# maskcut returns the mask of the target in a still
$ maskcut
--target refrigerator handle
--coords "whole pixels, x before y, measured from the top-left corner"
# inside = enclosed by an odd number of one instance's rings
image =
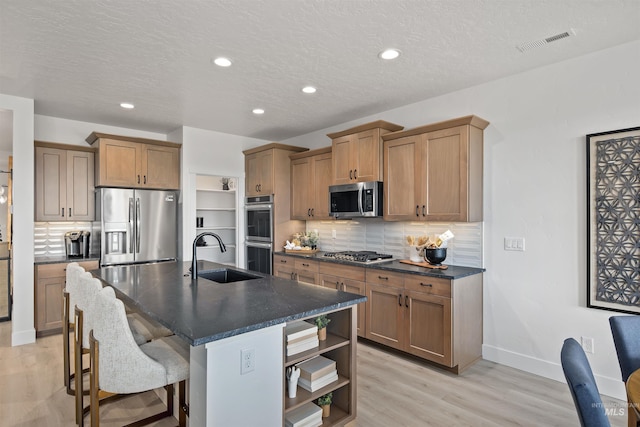
[[[133,253],[134,251],[133,245],[134,243],[133,238],[134,230],[133,219],[134,215],[133,208],[133,198],[129,198],[129,216],[128,220],[129,224],[129,229],[127,233],[128,244],[129,248],[129,253]]]
[[[140,253],[140,203],[140,199],[136,197],[136,253]]]

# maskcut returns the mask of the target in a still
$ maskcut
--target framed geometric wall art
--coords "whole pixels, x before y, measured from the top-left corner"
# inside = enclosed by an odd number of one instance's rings
[[[631,313],[640,313],[640,127],[637,127],[587,135],[587,281],[587,307]]]

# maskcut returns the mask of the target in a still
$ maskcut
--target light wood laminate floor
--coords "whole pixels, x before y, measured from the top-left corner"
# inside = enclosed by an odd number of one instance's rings
[[[358,346],[358,418],[348,427],[428,426],[578,426],[579,422],[566,384],[546,379],[487,361],[480,361],[459,376],[454,375],[420,361],[398,356],[393,353],[365,343]],[[0,425],[25,427],[58,426],[74,426],[73,410],[74,404],[72,396],[67,395],[62,383],[61,335],[39,338],[35,344],[16,347],[10,347],[11,326],[9,322],[0,323]],[[106,427],[119,426],[159,410],[161,403],[153,391],[104,405],[101,411],[101,425]],[[613,427],[626,427],[626,414],[610,418]],[[624,409],[624,402],[604,397],[605,405]],[[152,425],[159,426],[176,425],[169,418]]]

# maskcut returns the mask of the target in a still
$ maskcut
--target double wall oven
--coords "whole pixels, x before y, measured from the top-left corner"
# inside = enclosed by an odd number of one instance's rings
[[[273,212],[273,195],[267,196],[246,197],[245,206],[246,213],[245,218],[246,229],[245,240],[246,259],[246,269],[267,274],[272,274],[273,244],[273,233],[274,229]]]

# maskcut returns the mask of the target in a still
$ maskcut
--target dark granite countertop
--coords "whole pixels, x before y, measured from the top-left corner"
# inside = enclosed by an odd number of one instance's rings
[[[34,257],[34,264],[38,265],[41,264],[69,263],[72,262],[82,262],[98,260],[98,262],[100,258],[100,254],[90,254],[89,257],[68,257],[64,255],[52,256],[38,256]]]
[[[468,267],[449,265],[446,270],[428,268],[409,264],[401,263],[397,260],[367,264],[363,263],[333,259],[324,257],[324,250],[311,255],[305,255],[292,253],[276,252],[273,254],[278,255],[314,259],[323,262],[350,265],[364,267],[368,269],[373,269],[391,271],[414,274],[433,277],[437,277],[449,279],[457,279],[477,274],[483,273],[486,269],[482,268]]]
[[[230,283],[219,283],[200,278],[193,283],[188,272],[190,262],[167,262],[163,263],[106,267],[90,272],[95,276],[114,288],[117,294],[125,303],[133,306],[171,330],[190,344],[195,346],[293,320],[312,316],[366,301],[364,296],[278,278],[268,275],[264,278]],[[198,261],[199,271],[222,268],[247,271],[242,269],[205,261]]]

